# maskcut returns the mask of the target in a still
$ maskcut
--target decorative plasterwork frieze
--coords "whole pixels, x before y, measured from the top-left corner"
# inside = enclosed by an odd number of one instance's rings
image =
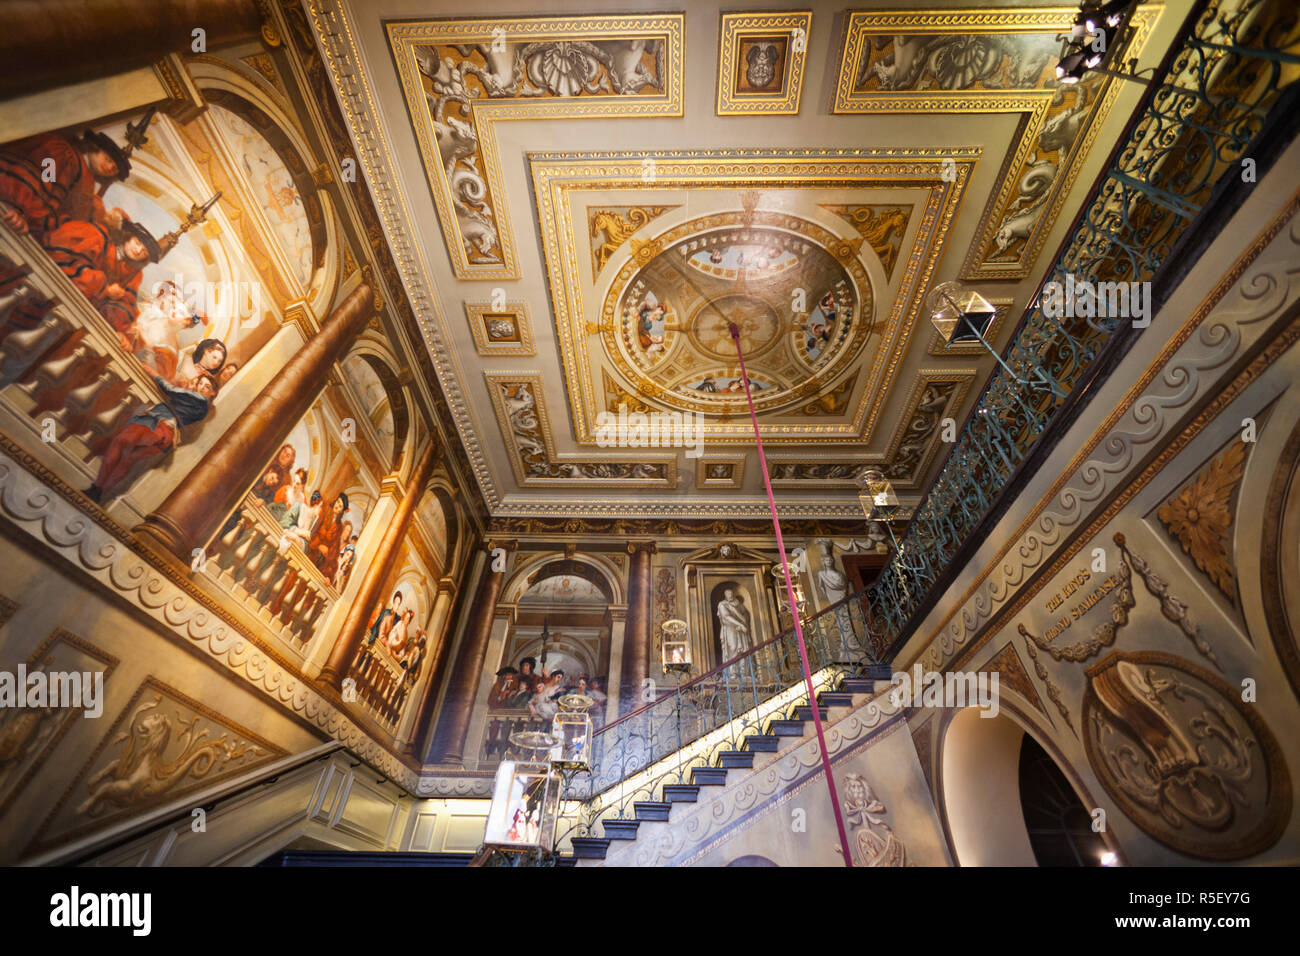
[[[525,487],[572,487],[576,484],[598,487],[651,488],[675,488],[677,479],[677,454],[652,454],[628,447],[607,455],[558,455],[555,451],[550,418],[545,404],[543,380],[541,373],[484,372],[501,434],[506,443],[517,483]]]
[[[1058,35],[1068,32],[1079,8],[1062,6],[991,10],[978,8],[936,11],[860,11],[849,13],[833,103],[835,113],[1023,113],[1020,130],[983,214],[961,273],[968,279],[1020,279],[1028,277],[1065,199],[1117,96],[1121,84],[1098,74],[1068,88],[1057,83],[1054,70],[1059,54]],[[1140,55],[1162,6],[1148,3],[1130,16],[1134,36],[1123,57]]]
[[[684,16],[678,13],[631,16],[538,17],[523,19],[488,18],[388,23],[388,37],[456,275],[461,279],[516,279],[519,275],[511,219],[499,161],[495,123],[536,119],[679,116],[683,108]]]
[[[723,13],[721,22],[716,111],[718,115],[751,115],[798,114],[806,55],[813,13],[806,11],[757,12]]]

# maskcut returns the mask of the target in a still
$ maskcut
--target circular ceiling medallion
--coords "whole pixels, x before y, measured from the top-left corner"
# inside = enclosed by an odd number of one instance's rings
[[[768,411],[813,398],[849,369],[866,343],[874,305],[866,272],[849,243],[809,220],[787,214],[735,212],[702,217],[679,225],[640,246],[617,273],[603,306],[603,345],[607,357],[639,395],[666,406],[705,413],[732,414],[746,401],[730,324],[737,324],[756,407]]]

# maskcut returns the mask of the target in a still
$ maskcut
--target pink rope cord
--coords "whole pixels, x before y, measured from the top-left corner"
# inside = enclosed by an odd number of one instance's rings
[[[820,707],[817,703],[798,608],[796,602],[779,520],[772,490],[748,377],[740,341],[740,331],[736,323],[729,323],[729,331],[735,342],[761,468],[786,586],[789,604],[792,614],[802,670],[812,712],[822,762],[846,867],[853,867],[851,852],[834,781],[820,715]]]

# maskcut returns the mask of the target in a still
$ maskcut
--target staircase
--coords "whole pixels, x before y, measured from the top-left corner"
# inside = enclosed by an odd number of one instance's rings
[[[777,760],[781,754],[814,735],[812,704],[796,703],[776,713],[759,732],[744,734],[739,749],[724,749],[717,752],[713,766],[694,766],[689,773],[690,783],[678,782],[660,784],[657,800],[638,800],[631,803],[631,816],[613,817],[599,821],[601,835],[571,836],[569,852],[560,854],[557,865],[565,866],[617,864],[630,861],[625,848],[634,840],[650,838],[672,822],[674,807],[708,801],[738,779]],[[861,677],[843,676],[833,688],[817,693],[817,707],[824,726],[865,703],[875,691],[876,681]]]

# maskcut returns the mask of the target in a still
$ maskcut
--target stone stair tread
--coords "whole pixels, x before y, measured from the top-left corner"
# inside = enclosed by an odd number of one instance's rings
[[[692,782],[697,786],[725,786],[727,777],[727,770],[720,768],[697,767],[692,770]]]
[[[665,800],[670,803],[685,803],[698,802],[699,786],[692,784],[665,784],[662,789]]]
[[[646,822],[661,822],[668,821],[672,805],[672,801],[638,801],[633,804],[636,820]]]
[[[611,841],[607,838],[585,837],[572,837],[571,842],[574,860],[589,859],[595,859],[604,860]]]

